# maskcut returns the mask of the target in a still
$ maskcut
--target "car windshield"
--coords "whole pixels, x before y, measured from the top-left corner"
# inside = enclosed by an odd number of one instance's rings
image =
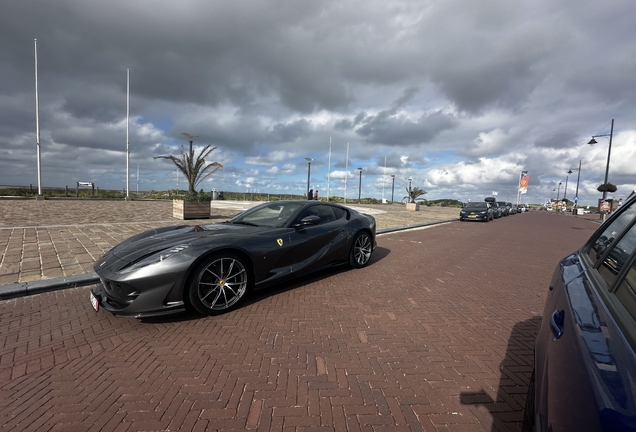
[[[474,203],[468,203],[465,208],[466,209],[470,209],[485,210],[487,207],[487,203],[483,202],[476,202]]]
[[[269,204],[262,205],[248,210],[229,220],[228,223],[270,227],[282,227],[286,225],[299,209],[303,206],[303,202],[290,202],[278,203],[274,202]]]

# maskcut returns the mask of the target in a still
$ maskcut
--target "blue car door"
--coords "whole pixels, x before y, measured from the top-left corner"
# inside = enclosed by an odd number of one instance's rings
[[[636,338],[636,210],[634,206],[602,226],[583,249],[561,261],[552,280],[536,345],[536,365],[535,430],[552,431],[636,431],[636,356],[634,350]]]

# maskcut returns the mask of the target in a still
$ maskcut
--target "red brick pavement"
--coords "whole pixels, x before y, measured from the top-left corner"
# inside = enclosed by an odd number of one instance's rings
[[[559,258],[579,247],[598,225],[578,218],[536,212],[509,217],[490,223],[452,223],[432,228],[380,236],[372,265],[362,270],[336,269],[254,294],[239,310],[217,317],[180,316],[170,319],[141,321],[116,318],[104,311],[95,314],[88,301],[88,288],[77,288],[0,302],[0,423],[6,431],[162,431],[166,430],[345,431],[481,431],[518,430],[532,362],[532,346],[550,277]]]

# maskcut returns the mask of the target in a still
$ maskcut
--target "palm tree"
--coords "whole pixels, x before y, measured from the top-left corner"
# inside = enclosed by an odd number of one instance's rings
[[[407,194],[405,198],[409,200],[408,202],[413,203],[415,203],[415,200],[421,196],[427,194],[427,191],[423,190],[418,187],[413,187],[410,191],[408,187],[406,188]]]
[[[217,162],[212,162],[206,165],[206,158],[218,147],[205,146],[196,157],[193,148],[193,140],[189,139],[189,152],[186,152],[185,148],[182,144],[180,158],[172,155],[155,156],[154,159],[166,159],[170,160],[174,163],[178,170],[182,172],[187,180],[188,184],[188,193],[191,195],[196,195],[196,188],[200,183],[219,169],[224,170],[223,165]],[[195,136],[185,133],[182,134],[189,138],[194,138]]]

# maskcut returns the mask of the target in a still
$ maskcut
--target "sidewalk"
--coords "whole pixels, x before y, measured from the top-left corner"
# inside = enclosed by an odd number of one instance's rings
[[[128,237],[147,230],[163,226],[182,224],[191,225],[222,222],[257,203],[234,201],[223,201],[213,202],[213,215],[210,219],[182,221],[172,217],[172,201],[74,200],[48,200],[42,201],[18,199],[1,199],[0,206],[0,286],[51,280],[57,278],[69,278],[74,287],[73,277],[93,273],[93,263],[104,253]],[[458,218],[458,209],[453,208],[425,207],[419,212],[407,212],[401,204],[362,206],[355,204],[354,208],[374,215],[378,224],[378,230]]]

